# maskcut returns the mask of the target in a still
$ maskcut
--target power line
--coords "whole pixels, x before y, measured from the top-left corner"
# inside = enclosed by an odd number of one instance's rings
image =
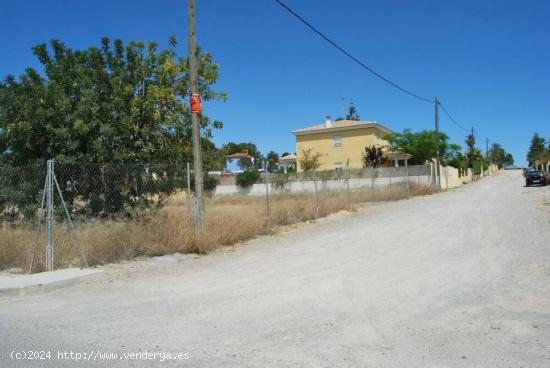
[[[473,137],[475,138],[476,142],[476,144],[482,142],[484,142],[483,141],[475,131],[472,127],[472,132],[470,132],[470,129],[465,128],[465,127],[455,120],[446,109],[442,103],[438,100],[439,105],[442,109],[448,118],[456,125],[464,131],[468,132],[470,136],[473,132]],[[485,137],[485,140],[490,139],[487,137]]]
[[[467,131],[469,130],[455,120],[447,110],[441,102],[439,104],[444,112],[451,121],[460,128],[465,131]]]
[[[402,87],[381,75],[370,67],[365,64],[355,57],[350,53],[333,41],[310,23],[284,3],[279,0],[275,0],[278,4],[299,20],[314,32],[337,49],[342,53],[351,59],[356,63],[377,77],[385,82],[407,94],[425,102],[433,103],[434,101],[430,99],[423,97],[413,92]]]
[[[471,131],[470,130],[466,128],[454,119],[451,115],[446,109],[443,104],[439,103],[440,106],[449,119],[456,125],[463,130],[467,132]],[[482,142],[482,139],[480,139],[479,135],[474,132],[474,136],[476,140],[476,142]],[[485,137],[485,139],[488,139],[488,137]]]
[[[383,76],[367,65],[358,59],[349,52],[328,37],[300,15],[292,9],[281,0],[273,0],[293,16],[334,47],[339,51],[359,65],[380,79],[397,89],[405,93],[422,101],[430,103],[434,103],[434,102],[440,106],[447,117],[458,127],[467,132],[470,131],[453,118],[446,108],[440,101],[423,97],[395,83]]]

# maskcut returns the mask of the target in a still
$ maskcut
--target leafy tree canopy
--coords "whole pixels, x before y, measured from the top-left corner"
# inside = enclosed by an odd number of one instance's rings
[[[537,133],[535,133],[531,141],[527,156],[527,160],[531,166],[536,162],[534,161],[540,160],[542,155],[547,147],[545,147],[546,139],[541,136]]]
[[[513,156],[509,153],[507,153],[505,149],[498,143],[493,143],[489,151],[489,159],[491,163],[496,164],[500,169],[504,166],[512,165],[514,162]]]
[[[451,166],[460,169],[464,169],[468,167],[467,162],[464,157],[461,146],[457,144],[449,144],[449,148],[448,152],[442,159],[442,165],[447,166]]]
[[[306,173],[310,173],[316,171],[320,167],[321,163],[322,153],[316,152],[311,148],[308,149],[301,149],[300,154],[298,158],[298,164],[301,169]]]
[[[120,40],[111,41],[103,37],[100,46],[76,51],[58,40],[36,46],[31,49],[42,65],[42,72],[29,68],[17,78],[9,74],[0,84],[0,177],[12,177],[10,182],[0,183],[0,213],[11,208],[13,219],[31,218],[40,200],[40,192],[44,179],[44,160],[52,158],[57,159],[56,174],[69,209],[74,214],[81,213],[88,216],[109,216],[130,211],[143,205],[148,207],[166,197],[171,191],[184,186],[184,162],[192,162],[191,116],[186,100],[189,94],[188,59],[176,54],[176,39],[171,37],[166,48],[161,50],[156,42],[133,41],[125,44]],[[227,94],[214,91],[212,87],[218,78],[218,65],[213,62],[212,55],[197,51],[200,90],[203,101],[225,100]],[[206,171],[218,165],[217,150],[211,141],[212,129],[223,127],[220,121],[211,121],[204,113],[200,118]],[[14,167],[37,162],[36,170]],[[158,194],[158,201],[151,201],[151,194]],[[30,176],[9,174],[33,172]]]
[[[276,152],[271,150],[272,151],[269,151],[266,157],[267,163],[267,167],[269,172],[274,172],[277,170],[278,166],[279,156]]]
[[[250,142],[245,142],[237,143],[233,142],[229,142],[221,147],[221,151],[223,151],[224,156],[244,151],[246,150],[250,156],[254,157],[254,165],[257,169],[261,168],[262,163],[264,158],[260,151],[254,143]]]
[[[362,157],[363,167],[367,168],[370,167],[376,168],[381,166],[385,160],[384,160],[383,156],[384,152],[382,148],[375,145],[365,147],[365,152],[362,153]]]
[[[176,53],[176,40],[171,36],[167,49],[160,49],[156,42],[133,41],[126,44],[117,39],[112,44],[108,38],[102,38],[100,46],[76,51],[58,40],[50,41],[50,47],[42,43],[31,49],[42,65],[43,73],[29,67],[19,78],[9,75],[0,83],[0,150],[3,162],[14,164],[22,164],[56,157],[57,161],[86,162],[104,162],[191,161],[191,122],[189,109],[185,101],[189,91],[188,60]],[[210,54],[198,51],[199,83],[203,101],[225,100],[227,94],[216,92],[211,88],[218,78],[218,67]],[[201,115],[202,134],[205,140],[211,138],[211,128],[221,128],[222,123]]]
[[[470,163],[470,167],[474,161],[478,161],[483,159],[483,156],[481,152],[476,146],[476,140],[475,136],[476,135],[470,134],[466,136],[465,142],[467,146],[467,150],[465,156],[466,160]]]
[[[360,118],[356,109],[353,103],[350,103],[349,108],[348,106],[348,111],[345,117],[343,118],[339,117],[336,119],[337,121],[342,120],[356,120],[356,121],[360,120]]]
[[[391,134],[386,138],[390,144],[391,149],[412,155],[411,159],[409,159],[409,163],[415,165],[420,165],[436,157],[436,131],[423,130],[418,132],[413,132],[409,129],[406,129],[402,132],[395,132]],[[445,133],[439,132],[439,146],[440,158],[443,164],[457,155],[457,151],[460,152],[460,146],[456,145],[450,145],[448,142],[449,138]]]
[[[504,162],[503,162],[505,166],[509,166],[514,164],[514,159],[512,154],[511,153],[507,153],[505,157]]]

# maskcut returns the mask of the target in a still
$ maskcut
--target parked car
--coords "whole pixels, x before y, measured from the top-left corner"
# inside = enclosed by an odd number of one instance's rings
[[[539,184],[545,186],[548,184],[548,176],[541,170],[533,170],[526,173],[526,186],[529,186],[533,184]]]
[[[535,168],[529,167],[527,167],[523,169],[523,176],[526,177],[527,177],[527,174],[535,170],[533,169]]]

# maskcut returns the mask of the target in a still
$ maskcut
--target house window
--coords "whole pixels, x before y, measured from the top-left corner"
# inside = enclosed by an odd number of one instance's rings
[[[335,162],[334,165],[334,170],[338,172],[342,170],[343,168],[343,164],[340,162]]]
[[[337,135],[333,136],[333,146],[336,147],[340,147],[342,144],[342,137],[340,135]]]

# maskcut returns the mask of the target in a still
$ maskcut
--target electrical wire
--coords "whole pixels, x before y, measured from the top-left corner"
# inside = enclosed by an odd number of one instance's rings
[[[465,131],[467,131],[469,130],[455,120],[447,110],[444,105],[440,102],[439,101],[439,106],[441,107],[443,111],[447,116],[454,124],[460,128]]]
[[[309,28],[334,47],[349,58],[362,67],[380,79],[384,81],[392,86],[397,89],[407,94],[425,102],[433,103],[434,101],[430,99],[423,97],[413,92],[402,87],[383,76],[352,55],[352,54],[336,43],[293,10],[286,4],[279,0],[273,0],[277,3]]]
[[[427,98],[421,96],[393,82],[376,71],[358,59],[349,52],[332,40],[300,15],[292,9],[281,0],[273,0],[289,13],[296,18],[315,33],[339,51],[372,74],[397,89],[405,93],[422,101],[430,103],[434,103],[434,100]],[[439,100],[439,105],[447,117],[458,127],[464,131],[469,132],[470,130],[466,128],[452,117],[452,116],[441,102]],[[478,139],[477,135],[473,135]]]

